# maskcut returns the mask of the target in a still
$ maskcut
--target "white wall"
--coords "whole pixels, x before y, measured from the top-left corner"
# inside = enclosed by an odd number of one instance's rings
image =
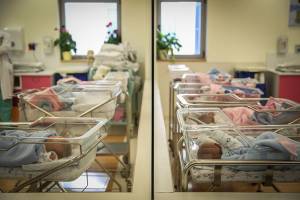
[[[122,0],[121,2],[122,16],[121,20],[122,32],[122,41],[129,41],[132,46],[137,50],[139,59],[148,66],[149,66],[146,71],[146,79],[150,78],[150,62],[151,56],[150,58],[151,49],[150,45],[151,45],[151,0]],[[145,68],[142,69],[145,70]]]
[[[34,42],[38,43],[36,54],[39,59],[45,63],[48,68],[57,68],[63,65],[81,65],[86,63],[61,63],[59,49],[56,47],[53,55],[44,55],[42,48],[42,38],[45,36],[52,36],[54,39],[58,37],[58,32],[53,30],[55,27],[59,27],[59,23],[58,0],[0,0],[0,28],[16,26],[24,26],[25,39],[26,45],[30,42]],[[144,75],[145,59],[149,53],[151,39],[150,24],[150,0],[121,0],[121,12],[122,34],[123,41],[128,41],[137,52],[139,61],[142,63],[142,73]],[[31,60],[33,59],[32,55],[26,48],[26,53],[19,58]]]
[[[38,58],[45,63],[47,67],[53,68],[57,67],[61,65],[60,60],[59,49],[55,47],[55,51],[53,55],[45,56],[42,50],[42,38],[45,36],[50,36],[55,40],[58,36],[58,32],[53,30],[55,27],[59,27],[59,21],[58,6],[57,1],[53,0],[0,0],[0,28],[7,27],[22,26],[24,29],[25,44],[32,42],[38,43],[36,54]],[[28,51],[27,44],[26,47],[26,53],[20,56],[15,57],[22,59],[33,60],[33,55]]]
[[[190,67],[193,71],[198,71],[207,72],[213,66],[220,68],[226,71],[232,72],[236,66],[264,66],[266,53],[276,53],[276,43],[277,39],[280,35],[284,35],[288,36],[289,49],[289,53],[293,53],[295,44],[300,44],[300,27],[288,27],[289,0],[208,0],[207,13],[207,20],[206,61],[188,61],[176,62],[185,64]],[[168,120],[168,106],[169,102],[168,95],[168,71],[167,67],[170,62],[157,62],[156,67],[157,79],[161,95],[165,119]]]
[[[289,52],[293,53],[296,44],[300,44],[300,27],[288,27],[289,0],[208,0],[207,36],[207,62],[264,62],[266,53],[269,52],[276,52],[276,40],[280,35],[284,35],[288,36],[289,42]]]

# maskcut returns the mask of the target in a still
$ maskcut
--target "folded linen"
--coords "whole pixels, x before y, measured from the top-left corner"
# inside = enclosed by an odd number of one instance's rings
[[[122,61],[126,59],[125,55],[124,54],[119,52],[115,52],[111,51],[112,52],[106,51],[105,52],[101,52],[95,56],[95,59],[98,61]]]

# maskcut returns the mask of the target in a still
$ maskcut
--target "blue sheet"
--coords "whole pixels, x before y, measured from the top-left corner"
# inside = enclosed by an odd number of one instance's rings
[[[248,145],[244,145],[238,148],[234,149],[223,149],[222,159],[229,160],[272,160],[283,161],[296,160],[300,160],[300,143],[292,140],[273,132],[265,132],[260,135],[254,139],[249,139],[250,146]],[[240,166],[232,166],[231,168],[239,170],[248,171],[255,171],[266,170],[268,166]],[[296,153],[297,155],[294,159],[292,154],[279,142],[281,140],[288,140],[296,146]],[[276,166],[275,169],[289,169],[291,166],[282,167],[284,166]]]
[[[41,153],[43,152],[43,144],[19,144],[13,147],[11,147],[19,141],[29,141],[30,137],[46,137],[56,135],[55,131],[38,131],[31,133],[19,130],[5,130],[0,132],[0,167],[19,167],[26,164],[31,164],[37,162]],[[44,141],[44,139],[43,138],[33,141]],[[2,149],[10,149],[3,152]],[[7,138],[12,137],[14,138]]]

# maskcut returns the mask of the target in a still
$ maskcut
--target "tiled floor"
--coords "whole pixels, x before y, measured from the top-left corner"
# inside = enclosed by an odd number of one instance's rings
[[[105,192],[108,186],[110,179],[107,174],[99,172],[87,172],[85,173],[84,173],[78,178],[74,181],[70,182],[63,182],[61,183],[65,190],[66,189],[67,191],[80,192],[84,192],[82,191],[89,192]]]
[[[108,175],[104,173],[103,174],[104,170],[99,167],[95,161],[90,167],[88,171],[88,183],[87,180],[86,173],[82,174],[77,180],[64,184],[64,187],[71,188],[70,190],[76,192],[81,191],[86,187],[85,191],[88,192],[102,192],[106,191],[108,192],[112,190],[113,189],[113,185]],[[108,155],[103,155],[105,156],[98,156],[97,155],[96,160],[102,164],[104,168],[110,171],[113,177],[117,177],[115,172],[119,169],[119,164],[116,158],[112,156]],[[124,141],[126,137],[122,135],[116,134],[117,135],[114,134],[107,136],[104,140],[105,143],[109,143],[122,142]]]

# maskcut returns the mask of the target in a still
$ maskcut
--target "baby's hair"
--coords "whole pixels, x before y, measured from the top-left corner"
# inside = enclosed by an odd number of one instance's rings
[[[220,159],[222,155],[222,150],[221,146],[217,143],[211,142],[205,142],[201,144],[200,143],[199,149],[197,153],[198,158],[201,159]]]
[[[203,113],[199,114],[194,113],[189,115],[188,117],[187,115],[187,119],[191,120],[199,124],[208,124],[215,123],[214,115],[216,115],[212,112],[208,112],[210,113]]]

